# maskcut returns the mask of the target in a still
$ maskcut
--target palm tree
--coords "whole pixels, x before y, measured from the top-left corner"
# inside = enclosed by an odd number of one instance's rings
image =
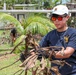
[[[18,38],[17,39],[14,44],[14,46],[16,46],[23,40],[25,36],[29,31],[33,34],[39,34],[43,36],[49,32],[50,31],[54,29],[55,29],[55,27],[53,23],[51,22],[49,22],[51,21],[47,19],[39,16],[32,16],[34,17],[29,17],[27,20],[23,19],[21,23],[22,27],[24,30],[23,34]],[[14,52],[19,52],[19,49],[21,50],[25,50],[25,46],[23,45],[24,46],[20,45],[22,46],[17,47],[20,48]]]
[[[48,19],[43,17],[37,16],[32,16],[27,19],[28,20],[24,19],[23,19],[21,23],[15,18],[12,16],[4,13],[0,13],[0,23],[3,23],[3,26],[7,26],[7,28],[9,24],[13,24],[15,28],[16,28],[18,33],[20,34],[16,41],[15,40],[14,46],[18,45],[23,39],[25,36],[29,31],[33,33],[31,34],[39,34],[43,36],[49,32],[50,31],[54,29],[55,29],[55,27],[53,23],[49,21],[51,20]],[[24,47],[25,49],[25,46],[23,45],[22,44],[20,48],[22,51]],[[1,28],[1,27],[0,26],[0,28]],[[18,51],[19,51],[19,50],[18,49]]]
[[[51,20],[38,16],[32,16],[34,17],[30,17],[26,20],[24,19],[22,23],[22,25],[25,31],[24,32],[25,35],[29,30],[33,33],[31,34],[39,34],[44,35],[55,28],[55,27],[52,22],[49,21]]]
[[[0,25],[1,26],[5,26],[3,27],[7,26],[7,28],[9,24],[13,24],[16,29],[17,27],[17,30],[19,33],[20,34],[24,33],[23,32],[23,28],[18,20],[12,16],[8,14],[2,13],[0,13],[0,23],[3,25]]]

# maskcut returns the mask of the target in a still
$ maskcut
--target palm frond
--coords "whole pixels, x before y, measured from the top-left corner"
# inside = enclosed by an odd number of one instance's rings
[[[34,34],[38,33],[44,35],[48,32],[54,29],[55,27],[53,23],[48,20],[48,19],[37,16],[33,16],[35,17],[31,17],[26,20],[25,21],[24,27],[25,29],[25,33],[29,31],[30,31]]]
[[[0,23],[3,23],[3,26],[8,26],[9,24],[13,24],[15,28],[16,27],[18,31],[18,32],[22,34],[24,29],[23,28],[18,20],[12,16],[8,14],[2,13],[0,13]]]

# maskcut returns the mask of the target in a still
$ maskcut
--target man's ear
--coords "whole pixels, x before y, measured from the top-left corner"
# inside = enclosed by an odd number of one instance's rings
[[[71,17],[68,15],[66,17],[68,22],[68,19]]]
[[[68,14],[67,16],[68,20],[70,17]]]

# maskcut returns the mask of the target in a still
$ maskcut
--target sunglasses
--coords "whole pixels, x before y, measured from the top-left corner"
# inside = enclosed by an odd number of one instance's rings
[[[61,16],[57,17],[53,17],[52,15],[51,20],[53,21],[57,21],[55,20],[62,21],[63,19],[63,17]]]
[[[63,16],[55,15],[55,14],[51,16],[51,20],[54,21],[59,20],[57,21],[62,21],[64,17],[65,17],[67,16]]]

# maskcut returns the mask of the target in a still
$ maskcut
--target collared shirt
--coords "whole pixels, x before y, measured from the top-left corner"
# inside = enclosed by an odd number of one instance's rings
[[[66,50],[66,47],[70,47],[74,48],[75,51],[69,58],[65,59],[64,60],[68,63],[72,65],[71,67],[65,64],[63,67],[59,68],[59,70],[61,74],[62,75],[72,75],[76,74],[76,29],[72,28],[69,28],[65,31],[61,32],[57,32],[57,30],[56,29],[50,32],[42,38],[41,43],[40,41],[40,45],[41,47],[54,46],[63,46]],[[55,60],[59,60],[61,59],[52,58]],[[52,66],[56,66],[56,64],[52,64]],[[58,65],[58,67],[59,67],[59,66]]]

